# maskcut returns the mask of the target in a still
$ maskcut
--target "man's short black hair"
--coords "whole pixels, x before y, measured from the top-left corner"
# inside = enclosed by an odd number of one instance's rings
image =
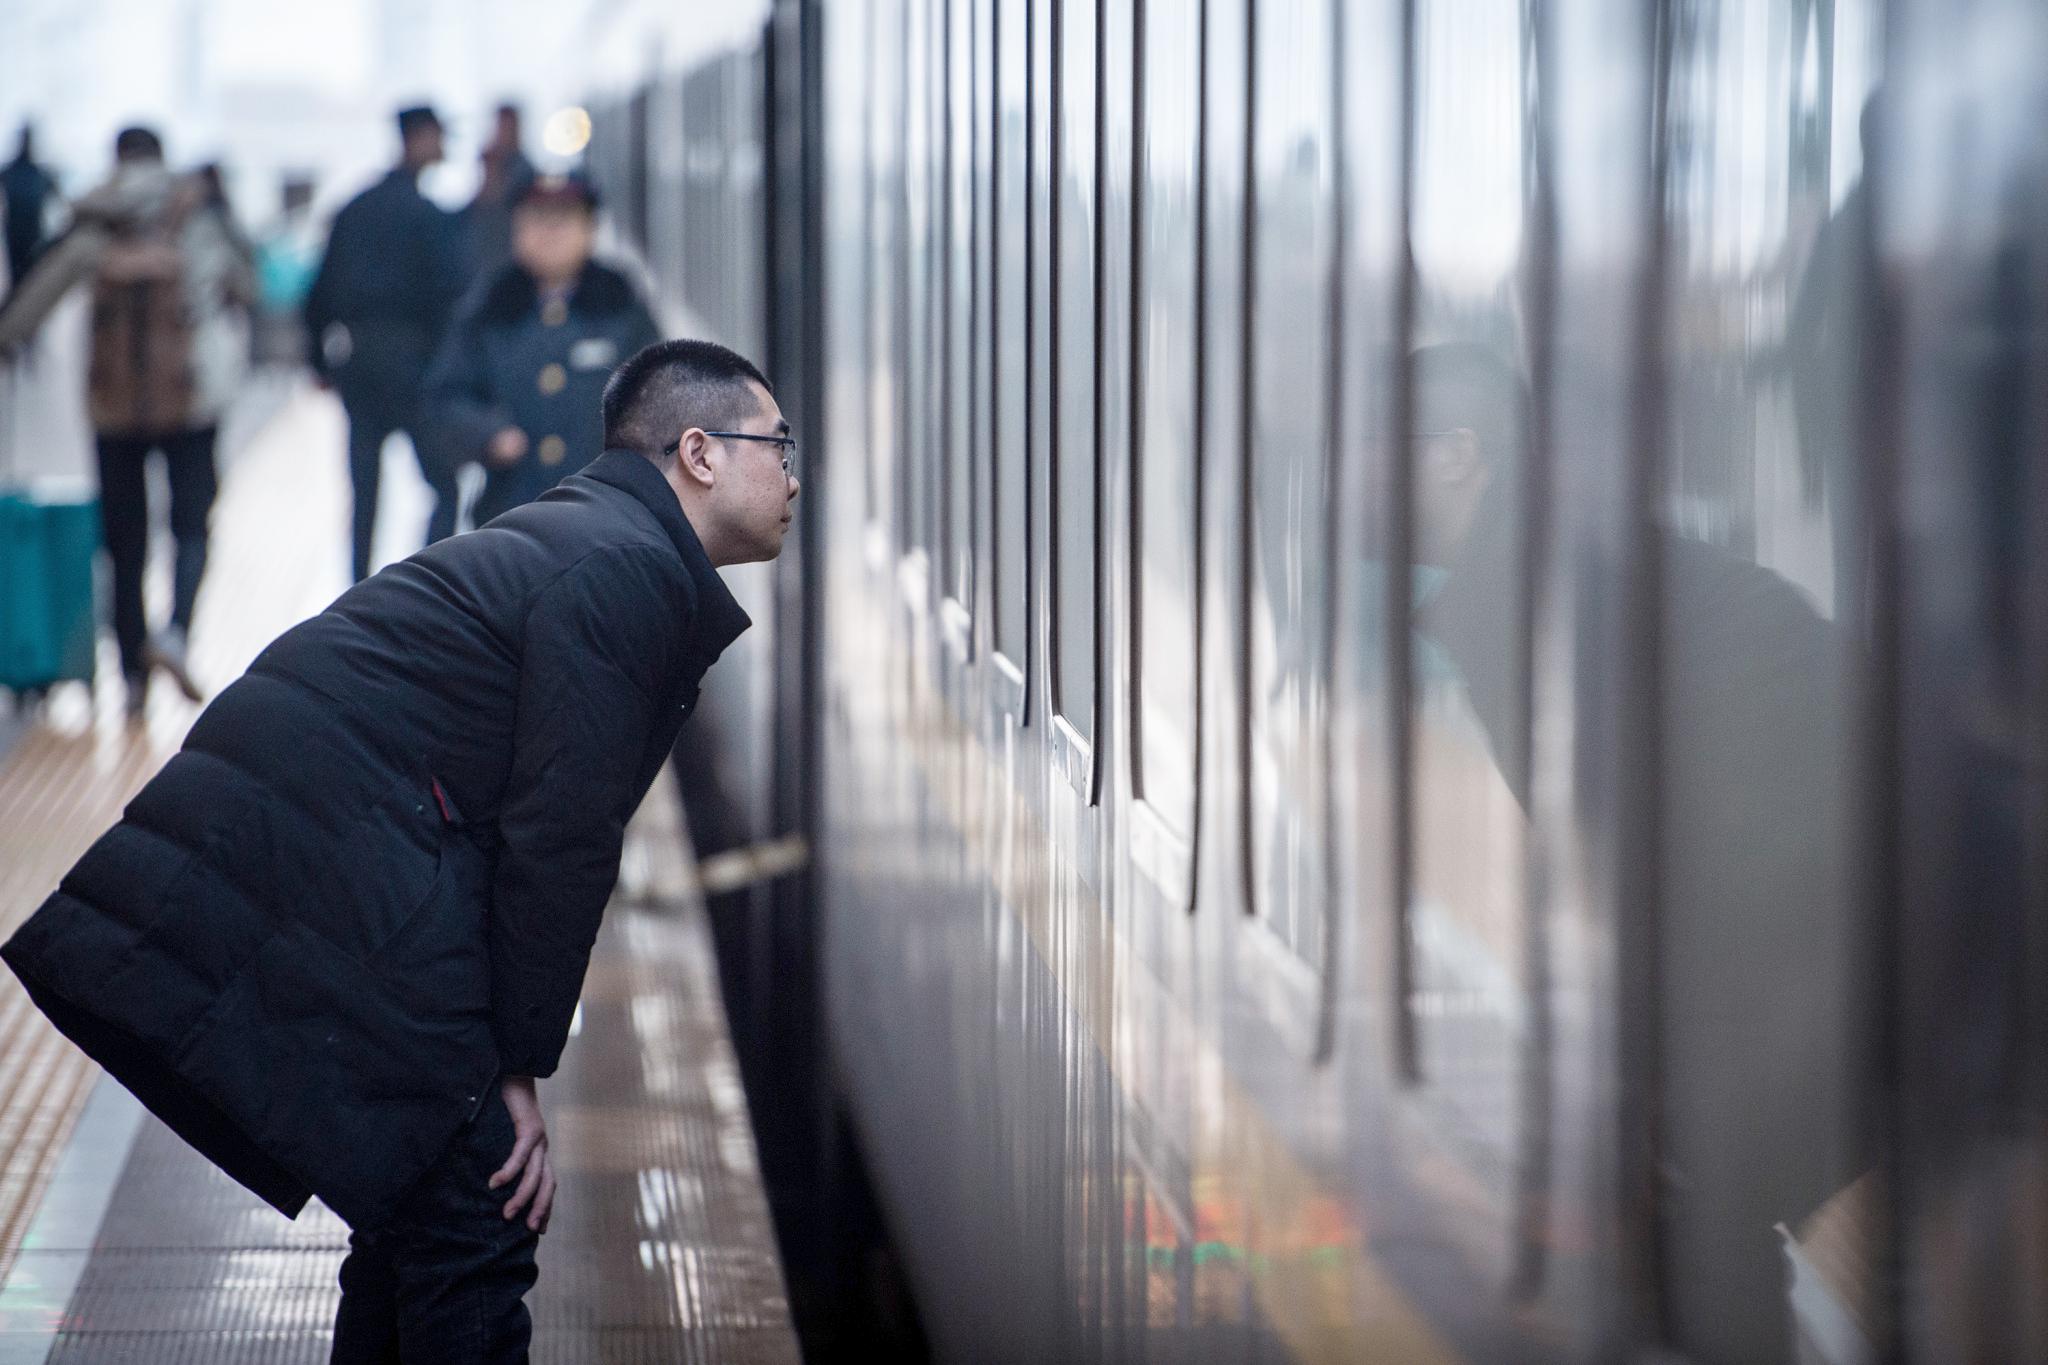
[[[635,450],[652,458],[686,429],[731,430],[758,411],[759,401],[748,386],[750,381],[773,393],[772,386],[756,366],[728,348],[710,341],[684,339],[659,342],[645,347],[622,363],[609,378],[602,399],[605,447]]]
[[[118,161],[153,160],[161,161],[164,155],[161,139],[152,129],[140,126],[130,126],[119,130],[115,140],[115,154]]]

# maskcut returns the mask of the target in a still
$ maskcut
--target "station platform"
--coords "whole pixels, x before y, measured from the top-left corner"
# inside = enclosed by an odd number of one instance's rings
[[[620,885],[601,933],[560,1071],[540,1086],[560,1183],[552,1227],[540,1246],[533,1359],[567,1365],[687,1361],[794,1362],[800,1358],[698,888],[671,782],[662,779],[630,826]],[[41,1019],[10,975],[0,971],[0,1365],[193,1365],[325,1362],[348,1230],[317,1202],[295,1221],[284,1219],[191,1152]],[[193,632],[192,668],[204,684],[224,685],[279,631],[323,606],[345,586],[347,497],[340,412],[331,396],[293,386],[224,465],[208,579]],[[176,747],[198,710],[166,687],[155,688],[141,723],[124,721],[118,685],[93,694],[78,686],[56,688],[40,711],[21,719],[0,757],[0,937],[12,930]],[[381,557],[402,553],[425,520],[424,492],[399,445],[386,456]]]

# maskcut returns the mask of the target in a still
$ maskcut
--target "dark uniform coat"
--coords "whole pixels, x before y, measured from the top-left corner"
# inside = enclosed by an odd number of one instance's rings
[[[314,1193],[354,1226],[383,1222],[503,1074],[550,1075],[562,1050],[602,911],[615,883],[624,826],[669,753],[706,669],[747,625],[655,466],[631,452],[610,452],[541,500],[474,534],[442,541],[364,582],[272,644],[198,719],[185,744],[0,953],[55,1023],[200,1151],[289,1216]]]
[[[473,516],[479,526],[509,508],[532,500],[602,450],[601,395],[609,374],[620,361],[661,337],[652,317],[624,275],[592,261],[567,298],[542,305],[532,276],[517,264],[506,266],[470,297],[442,347],[427,383],[428,409],[455,458],[485,460],[486,482]],[[484,459],[490,437],[508,425],[524,431],[529,447],[519,463],[500,467]]]
[[[421,195],[412,174],[397,168],[348,203],[335,217],[324,259],[303,305],[314,364],[349,404],[398,404],[417,399],[422,378],[452,314],[462,284],[460,252],[454,218]],[[345,328],[349,342],[339,352],[329,355],[322,345],[335,323]]]

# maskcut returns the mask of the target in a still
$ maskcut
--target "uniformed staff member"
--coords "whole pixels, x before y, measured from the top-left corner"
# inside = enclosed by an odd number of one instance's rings
[[[520,194],[512,218],[512,260],[471,295],[444,344],[427,382],[428,404],[446,447],[456,458],[482,460],[487,478],[473,516],[478,525],[533,499],[595,457],[603,449],[598,400],[612,367],[659,336],[651,314],[623,274],[591,259],[596,213],[595,191],[580,176],[539,176]]]
[[[394,431],[410,435],[422,473],[437,499],[426,531],[429,544],[453,532],[458,503],[453,466],[421,429],[421,379],[452,314],[463,283],[454,219],[419,193],[418,176],[443,156],[443,126],[430,106],[402,109],[397,116],[403,149],[400,164],[344,207],[335,219],[327,250],[303,309],[317,372],[338,391],[348,415],[350,472],[353,490],[353,576],[359,581],[369,574],[383,444]]]

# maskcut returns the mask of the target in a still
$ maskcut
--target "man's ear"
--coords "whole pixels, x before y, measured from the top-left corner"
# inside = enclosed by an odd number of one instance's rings
[[[688,482],[708,489],[715,484],[716,474],[708,458],[712,441],[701,429],[692,427],[684,430],[679,440],[677,461],[681,475]]]

